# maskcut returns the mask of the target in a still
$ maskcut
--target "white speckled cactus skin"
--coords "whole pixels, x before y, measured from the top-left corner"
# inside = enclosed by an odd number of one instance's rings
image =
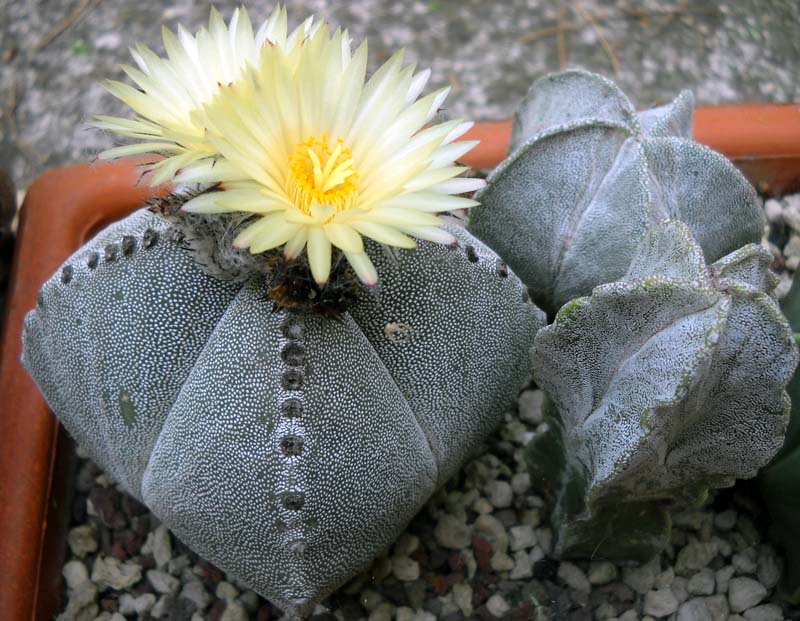
[[[538,332],[533,352],[534,378],[552,400],[551,435],[532,444],[528,454],[533,480],[558,498],[553,520],[558,532],[557,551],[566,556],[599,555],[646,558],[667,543],[669,520],[665,510],[672,504],[687,504],[704,496],[708,488],[731,484],[735,478],[751,478],[782,446],[790,403],[785,388],[797,364],[798,352],[793,333],[770,293],[777,281],[768,269],[772,257],[767,249],[751,243],[706,268],[702,253],[685,224],[671,220],[649,229],[624,279],[596,287],[590,297],[577,298],[561,308],[554,323]]]
[[[422,241],[416,251],[389,258],[376,243],[368,248],[381,277],[379,294],[367,293],[340,319],[276,311],[267,299],[264,276],[254,276],[243,283],[224,282],[203,271],[184,248],[171,239],[170,226],[163,218],[143,209],[105,230],[78,252],[43,286],[38,307],[26,317],[23,361],[52,407],[74,438],[133,495],[143,500],[185,543],[294,615],[302,615],[369,562],[389,544],[439,485],[452,475],[499,420],[526,376],[528,351],[545,315],[527,300],[522,283],[490,251],[460,227],[447,225],[462,245],[455,249]]]
[[[490,174],[487,186],[475,196],[482,203],[470,212],[470,230],[502,256],[528,286],[534,301],[551,314],[572,298],[589,294],[594,286],[623,277],[641,237],[648,226],[668,218],[685,221],[711,263],[747,243],[759,242],[764,218],[752,187],[732,164],[721,155],[691,140],[693,96],[684,90],[673,103],[637,114],[629,100],[614,84],[598,75],[576,70],[549,75],[535,82],[516,114],[509,157]]]

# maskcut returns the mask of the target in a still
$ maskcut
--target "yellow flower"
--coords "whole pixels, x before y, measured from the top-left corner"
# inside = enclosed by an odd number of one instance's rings
[[[225,85],[211,103],[193,117],[195,123],[208,127],[208,140],[223,157],[186,166],[175,178],[180,183],[222,183],[223,190],[199,195],[184,206],[186,211],[208,213],[245,212],[260,216],[235,239],[235,245],[259,253],[282,246],[287,259],[296,258],[306,249],[313,278],[322,285],[330,275],[332,247],[340,248],[362,281],[373,285],[377,280],[376,270],[364,250],[362,235],[392,247],[414,248],[415,238],[453,244],[454,238],[440,227],[443,221],[435,214],[476,205],[474,201],[454,195],[473,191],[485,185],[482,180],[456,177],[466,169],[453,163],[477,143],[456,140],[472,125],[455,120],[427,127],[445,99],[447,88],[418,99],[431,72],[414,73],[414,66],[403,66],[402,50],[392,57],[365,82],[367,47],[365,42],[353,53],[348,33],[338,30],[331,35],[327,25],[321,23],[296,46],[265,45],[257,64],[236,82]]]
[[[105,83],[106,89],[133,109],[138,115],[134,120],[97,115],[96,127],[113,131],[121,135],[145,141],[110,149],[100,154],[104,160],[136,154],[158,152],[167,157],[153,166],[157,170],[152,181],[154,185],[172,178],[176,171],[192,163],[217,154],[213,146],[206,139],[204,126],[195,122],[193,113],[203,108],[218,93],[220,86],[237,81],[247,65],[257,63],[260,49],[266,44],[284,47],[298,44],[311,30],[312,23],[310,19],[287,38],[287,12],[279,5],[255,35],[245,7],[234,11],[228,28],[216,8],[211,10],[208,29],[202,28],[195,37],[179,26],[177,35],[166,28],[162,29],[167,58],[162,58],[140,43],[131,52],[139,68],[126,65],[122,67],[138,88],[116,81]]]

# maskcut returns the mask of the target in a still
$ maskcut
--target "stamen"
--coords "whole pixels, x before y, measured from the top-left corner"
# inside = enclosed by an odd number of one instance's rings
[[[311,215],[310,207],[312,204],[329,205],[337,212],[345,211],[354,205],[357,194],[356,182],[358,178],[349,149],[345,148],[342,139],[337,140],[335,147],[331,151],[327,136],[323,135],[321,141],[313,136],[297,145],[295,153],[290,159],[287,180],[287,193],[301,212]]]

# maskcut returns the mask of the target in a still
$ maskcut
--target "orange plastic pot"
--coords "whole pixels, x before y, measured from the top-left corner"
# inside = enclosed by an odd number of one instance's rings
[[[0,547],[0,574],[4,582],[0,595],[0,621],[24,621],[53,618],[61,605],[61,566],[66,547],[65,534],[69,503],[70,463],[75,451],[19,362],[22,324],[25,313],[34,306],[39,288],[61,263],[97,230],[140,206],[147,197],[166,192],[164,187],[156,191],[141,182],[134,163],[127,161],[110,164],[76,165],[46,172],[31,185],[23,206],[8,303],[0,347]],[[695,117],[695,138],[730,157],[761,191],[780,194],[800,188],[800,105],[734,106],[697,109]],[[505,122],[478,123],[464,138],[481,140],[481,144],[465,158],[465,163],[478,168],[491,168],[506,156],[512,124]]]

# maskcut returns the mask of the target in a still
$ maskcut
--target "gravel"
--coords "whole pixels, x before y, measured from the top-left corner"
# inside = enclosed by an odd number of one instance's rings
[[[549,508],[544,499],[531,491],[523,456],[524,444],[545,428],[541,415],[541,392],[530,387],[519,394],[519,412],[509,412],[502,427],[489,439],[485,450],[435,495],[383,557],[316,608],[314,620],[412,621],[478,619],[604,619],[635,620],[667,618],[679,621],[768,621],[798,614],[778,600],[776,587],[783,571],[783,559],[767,541],[765,516],[747,484],[711,493],[705,506],[674,514],[671,543],[660,556],[641,566],[599,558],[590,561],[558,561],[550,556],[553,534],[546,520]],[[82,459],[77,470],[67,559],[63,569],[66,593],[60,621],[121,621],[126,618],[196,621],[263,621],[282,617],[276,608],[183,545],[146,508],[123,493],[92,462]],[[764,238],[776,255],[775,267],[786,290],[791,278],[784,251],[793,236],[800,240],[800,231],[786,222],[800,226],[800,194],[769,202],[771,223]]]

